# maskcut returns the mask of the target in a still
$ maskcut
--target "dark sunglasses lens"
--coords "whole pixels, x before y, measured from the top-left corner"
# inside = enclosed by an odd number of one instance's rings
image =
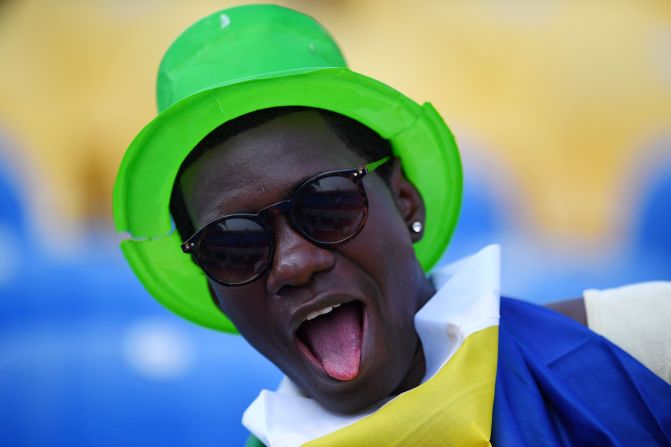
[[[218,223],[209,228],[202,238],[199,246],[198,255],[199,262],[205,271],[212,277],[224,283],[235,284],[246,282],[260,274],[264,269],[271,255],[271,248],[269,236],[266,230],[256,221],[244,218],[230,218]]]
[[[314,240],[320,242],[329,243],[340,242],[350,237],[359,230],[364,218],[366,210],[366,205],[364,197],[356,184],[345,177],[339,176],[331,176],[319,179],[305,186],[300,195],[295,205],[295,218],[302,231]]]

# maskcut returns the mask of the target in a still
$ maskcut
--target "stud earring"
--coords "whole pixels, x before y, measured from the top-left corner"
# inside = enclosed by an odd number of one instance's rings
[[[419,233],[422,231],[423,227],[422,223],[420,221],[416,221],[412,223],[411,227],[411,231],[414,233]]]

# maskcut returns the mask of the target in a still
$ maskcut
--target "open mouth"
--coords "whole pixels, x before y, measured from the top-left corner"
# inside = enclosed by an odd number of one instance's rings
[[[360,367],[363,335],[363,304],[359,301],[352,301],[341,305],[329,306],[309,315],[296,332],[299,347],[309,360],[321,366],[328,375],[335,379],[343,381],[352,380],[358,376]]]

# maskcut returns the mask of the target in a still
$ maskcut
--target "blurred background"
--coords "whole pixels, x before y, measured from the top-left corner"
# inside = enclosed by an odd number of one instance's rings
[[[14,446],[242,445],[247,434],[240,424],[241,413],[262,387],[275,387],[281,374],[237,337],[220,334],[185,323],[159,306],[143,289],[123,260],[111,222],[111,192],[118,165],[129,142],[155,114],[154,86],[159,59],[172,40],[194,20],[224,7],[247,2],[156,0],[0,0],[0,444]],[[462,150],[465,173],[464,207],[461,221],[443,261],[448,262],[494,241],[503,244],[503,294],[541,303],[580,296],[584,289],[611,287],[638,281],[671,278],[671,4],[667,1],[468,1],[297,0],[277,2],[313,15],[336,36],[352,68],[388,83],[418,101],[431,101],[452,127]]]

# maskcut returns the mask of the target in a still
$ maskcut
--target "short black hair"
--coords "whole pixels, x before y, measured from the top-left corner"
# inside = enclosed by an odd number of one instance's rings
[[[196,231],[187,211],[180,183],[180,177],[189,167],[205,153],[244,131],[251,129],[281,116],[303,111],[314,110],[320,114],[327,124],[348,148],[368,162],[372,162],[393,154],[390,142],[368,127],[353,119],[338,113],[322,109],[298,106],[286,106],[259,110],[242,116],[227,122],[216,128],[200,141],[181,164],[172,189],[170,204],[170,210],[175,226],[183,241],[189,238]],[[375,170],[386,182],[390,173],[390,164],[386,163]]]

